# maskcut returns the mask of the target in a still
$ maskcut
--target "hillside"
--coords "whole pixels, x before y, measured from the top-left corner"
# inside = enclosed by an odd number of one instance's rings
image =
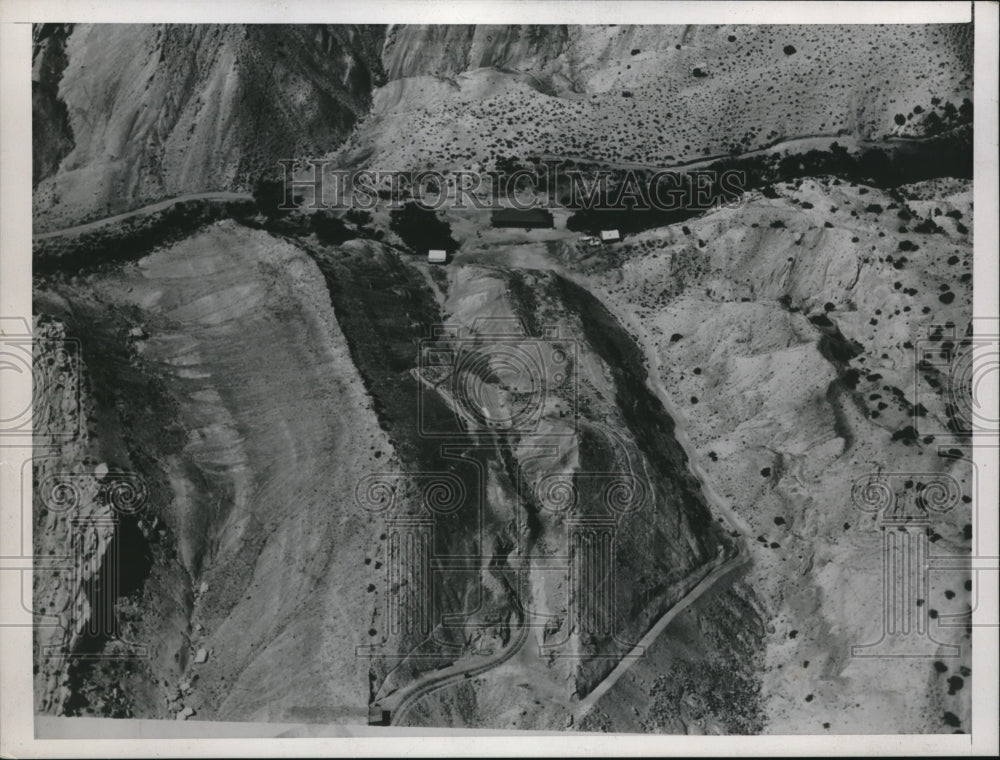
[[[93,217],[107,216],[163,197],[213,190],[247,189],[261,170],[275,168],[279,158],[317,154],[342,141],[369,107],[372,89],[383,77],[378,55],[381,29],[347,27],[130,25],[102,24],[36,28],[33,76],[37,123],[48,126],[35,138],[35,229],[42,232]]]
[[[35,230],[44,231],[126,210],[163,197],[215,190],[246,190],[281,158],[316,158],[337,151],[336,163],[394,170],[492,168],[498,156],[551,156],[596,162],[666,166],[700,157],[750,151],[784,139],[815,135],[850,135],[859,140],[926,132],[929,114],[942,117],[971,96],[970,30],[961,26],[838,26],[815,29],[794,26],[604,27],[436,27],[91,25],[40,25],[35,32],[33,100],[39,131],[34,143]]]
[[[303,26],[43,25],[34,29],[34,220],[34,271],[35,330],[51,342],[79,341],[75,399],[66,393],[64,358],[36,357],[42,433],[71,422],[80,432],[34,468],[36,552],[87,559],[80,573],[36,572],[35,601],[51,622],[35,638],[58,653],[36,661],[35,710],[60,715],[668,733],[938,733],[970,730],[970,628],[974,471],[968,455],[969,378],[959,373],[972,330],[971,26]],[[554,208],[551,229],[496,227],[485,209],[451,208],[410,218],[389,209],[280,212],[245,195],[279,158],[327,158],[332,168],[452,171],[530,165],[546,157],[625,172],[681,164],[747,170],[748,184],[733,204],[664,215]],[[910,587],[891,553],[911,546],[951,562]],[[74,475],[77,515],[100,523],[81,539],[52,478]],[[144,486],[141,511],[121,512],[111,485],[128,478]],[[417,229],[453,241],[445,264],[429,264]],[[919,641],[891,629],[885,599],[919,632]],[[582,236],[617,226],[624,239],[602,244]],[[141,642],[149,657],[111,659]],[[115,556],[124,580],[108,598]],[[102,218],[108,222],[61,234],[65,226]],[[187,199],[117,216],[176,195]]]
[[[921,113],[971,97],[969,29],[953,26],[835,26],[823,27],[761,26],[635,27],[408,27],[392,30],[382,54],[390,82],[376,93],[371,116],[349,141],[344,156],[350,161],[356,153],[371,168],[492,168],[497,156],[550,156],[602,163],[634,162],[665,167],[704,156],[750,151],[784,139],[814,135],[850,135],[860,140],[921,132]]]
[[[883,477],[902,504],[923,483],[954,481],[958,489],[948,511],[927,524],[933,552],[958,557],[971,550],[970,500],[976,486],[968,451],[951,443],[947,388],[914,382],[922,349],[946,323],[963,333],[970,321],[972,245],[966,228],[956,229],[956,217],[967,222],[971,212],[970,183],[957,182],[901,188],[890,192],[818,179],[778,187],[778,199],[753,198],[743,209],[714,212],[683,229],[657,230],[629,240],[621,267],[599,276],[595,289],[641,337],[688,434],[695,464],[712,488],[750,523],[753,566],[744,579],[763,601],[769,623],[762,689],[769,731],[868,733],[890,724],[911,731],[946,730],[942,716],[950,712],[968,727],[968,692],[955,691],[927,659],[850,658],[850,647],[880,640],[882,630],[881,537],[877,522],[851,492],[857,479]],[[926,604],[935,640],[963,647],[964,657],[944,660],[948,674],[968,670],[968,627],[933,625],[935,619],[959,619],[970,607],[968,570],[931,573]],[[912,229],[923,214],[943,222],[939,231],[913,234]],[[928,410],[908,437],[918,403]],[[836,335],[851,348],[845,355],[825,335]],[[605,709],[614,716],[615,695],[609,695]],[[872,706],[878,705],[879,722],[872,723]],[[618,727],[639,728],[625,717]],[[898,224],[905,211],[912,222]]]

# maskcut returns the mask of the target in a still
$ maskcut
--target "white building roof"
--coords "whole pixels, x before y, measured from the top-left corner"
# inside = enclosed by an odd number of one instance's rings
[[[444,250],[439,250],[433,249],[428,251],[428,263],[445,263],[447,259],[447,252]]]
[[[605,230],[601,231],[601,240],[603,241],[617,240],[621,238],[620,237],[618,230]]]

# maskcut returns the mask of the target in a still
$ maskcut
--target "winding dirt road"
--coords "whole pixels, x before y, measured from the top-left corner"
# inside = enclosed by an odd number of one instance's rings
[[[382,700],[373,704],[372,709],[390,712],[389,725],[398,725],[412,706],[424,696],[434,691],[477,676],[499,666],[516,655],[528,640],[529,629],[523,616],[509,644],[487,656],[457,661],[450,666],[424,674],[414,682],[390,694]]]
[[[253,201],[252,195],[245,193],[219,191],[212,192],[189,194],[167,199],[120,214],[65,228],[41,233],[36,233],[32,236],[36,241],[59,237],[74,236],[95,231],[104,227],[113,225],[134,217],[143,216],[164,210],[180,202],[201,200],[226,202],[239,201]]]
[[[518,654],[529,638],[529,626],[523,616],[509,645],[485,657],[473,657],[458,661],[447,667],[428,673],[372,704],[372,711],[383,717],[388,713],[388,725],[400,725],[410,709],[427,694],[475,677],[500,666]],[[711,571],[657,620],[640,641],[592,691],[572,709],[577,724],[635,663],[677,616],[732,573],[750,560],[745,548],[737,546],[737,554]],[[659,361],[653,346],[642,333],[637,333],[637,340],[645,355],[648,369],[647,385],[675,421],[676,427],[674,434],[685,451],[691,451],[691,443],[680,425],[681,420],[659,378]],[[710,504],[731,526],[745,537],[750,535],[749,526],[708,484],[705,474],[695,465],[692,457],[688,456],[688,468],[697,481]],[[534,268],[551,269],[582,285],[586,284],[579,275],[566,269],[550,257],[544,255]],[[621,322],[626,314],[612,311]]]

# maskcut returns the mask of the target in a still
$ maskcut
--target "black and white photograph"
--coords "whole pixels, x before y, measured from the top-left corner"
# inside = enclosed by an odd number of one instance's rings
[[[930,752],[996,749],[998,338],[996,283],[996,67],[996,3],[457,3],[436,15],[415,4],[378,3],[378,24],[357,4],[311,5],[287,18],[264,2],[265,19],[160,20],[125,2],[92,20],[19,6],[4,30],[29,60],[3,61],[4,93],[4,219],[0,435],[4,485],[3,669],[23,672],[15,702],[28,741],[3,756],[82,752],[90,738],[415,737],[393,751],[436,752],[428,737],[495,737],[582,742],[620,734],[661,755],[721,737],[800,737],[814,754],[885,751],[894,736]],[[531,745],[478,740],[476,753],[528,752]],[[100,752],[171,753],[161,744]]]

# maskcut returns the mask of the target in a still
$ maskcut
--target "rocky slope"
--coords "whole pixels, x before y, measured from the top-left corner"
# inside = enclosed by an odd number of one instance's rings
[[[968,570],[935,570],[909,610],[927,629],[921,658],[852,657],[852,647],[880,640],[887,535],[921,535],[938,555],[968,555],[975,473],[955,435],[963,389],[949,379],[948,352],[963,345],[971,314],[971,183],[946,176],[915,184],[816,175],[788,155],[783,180],[764,183],[738,205],[630,234],[620,246],[586,247],[558,210],[553,231],[492,230],[485,212],[443,212],[460,247],[446,268],[426,266],[392,231],[385,210],[345,228],[346,243],[321,242],[307,217],[253,218],[246,208],[183,211],[170,235],[172,215],[36,247],[35,311],[44,335],[81,341],[79,404],[62,392],[60,363],[42,365],[36,417],[58,423],[78,414],[81,432],[34,472],[37,552],[86,556],[82,575],[37,574],[35,606],[56,614],[37,639],[61,655],[37,660],[36,710],[52,713],[363,723],[371,704],[446,669],[504,654],[502,663],[417,698],[401,721],[413,724],[703,733],[910,732],[969,730]],[[765,146],[781,138],[832,134],[850,143],[944,132],[971,116],[969,27],[390,27],[59,27],[35,29],[35,229],[111,214],[171,194],[245,188],[280,157],[332,156],[334,164],[397,169],[491,167],[503,156],[555,155],[621,166],[662,164]],[[577,708],[653,623],[707,576],[735,556],[748,558],[670,623],[655,645],[582,716]],[[54,502],[51,475],[71,473],[84,514],[105,520],[81,539]],[[940,507],[931,519],[900,528],[868,502],[884,492],[899,509]],[[117,510],[111,484],[130,478],[146,487],[142,511]],[[116,608],[105,583],[117,552],[125,570]],[[130,642],[149,645],[144,657],[108,659]]]
[[[369,664],[378,688],[384,677],[395,683],[486,646],[512,646],[514,630],[529,629],[531,646],[549,653],[545,671],[566,700],[586,694],[657,618],[736,548],[714,520],[671,432],[673,423],[646,388],[641,356],[607,312],[586,291],[554,275],[462,268],[453,283],[441,283],[442,313],[426,275],[384,245],[354,241],[341,247],[309,249],[320,269],[296,247],[229,223],[218,224],[119,269],[91,274],[69,285],[58,276],[38,290],[39,307],[80,331],[101,332],[100,314],[118,315],[115,333],[132,373],[157,387],[166,434],[130,442],[128,430],[145,396],[118,396],[110,408],[87,402],[123,438],[117,466],[136,468],[158,489],[156,515],[167,527],[154,565],[171,570],[139,584],[139,608],[165,596],[176,600],[172,619],[142,620],[154,657],[141,663],[132,679],[149,681],[127,710],[156,717],[191,707],[199,717],[343,721],[366,714]],[[415,597],[433,591],[433,609],[425,613],[394,586],[390,515],[364,511],[370,478],[404,477],[399,510],[419,515],[433,504],[435,577],[411,576]],[[497,352],[562,363],[560,380],[523,372],[512,380],[480,378],[478,361],[444,368],[423,363],[413,347],[443,320],[467,332],[462,341],[493,363]],[[602,518],[618,552],[597,555],[611,578],[597,578],[606,602],[588,614],[583,607],[595,590],[574,581],[575,519]],[[541,382],[542,406],[503,435],[484,424],[459,423],[473,397],[497,394],[493,412],[509,409],[502,389],[512,382]],[[436,503],[424,480],[456,477],[461,492]],[[405,617],[429,613],[431,633],[393,627],[392,608]],[[497,342],[484,318],[527,327],[526,334]],[[44,710],[85,710],[74,692],[41,705]],[[441,369],[455,373],[437,388],[419,388]],[[464,556],[481,558],[465,569],[443,570]],[[538,339],[541,320],[556,333],[550,341]],[[424,436],[448,435],[451,449]],[[111,378],[90,370],[92,384]],[[385,301],[385,291],[408,296]]]
[[[36,28],[33,75],[36,122],[44,126],[35,137],[35,226],[38,231],[63,227],[86,218],[106,216],[164,197],[211,190],[246,189],[262,170],[276,168],[277,160],[327,151],[347,137],[357,118],[367,112],[373,86],[381,82],[380,27],[320,26],[213,26],[100,24]]]
[[[929,345],[947,340],[941,333],[963,336],[971,320],[971,194],[968,182],[937,182],[885,191],[823,179],[778,186],[777,199],[753,198],[744,208],[716,212],[686,226],[658,230],[629,240],[622,265],[603,276],[602,295],[643,338],[690,437],[695,461],[712,487],[746,519],[758,541],[752,543],[753,567],[746,579],[765,604],[769,623],[763,687],[768,731],[870,732],[889,724],[913,731],[968,729],[969,699],[941,674],[969,673],[969,631],[960,620],[971,604],[969,570],[932,571],[925,599],[929,635],[943,644],[960,647],[961,657],[945,658],[946,647],[930,646],[924,658],[852,658],[851,646],[879,641],[883,629],[882,539],[876,518],[851,491],[858,479],[884,479],[902,506],[927,482],[955,484],[943,514],[931,514],[926,527],[933,553],[960,557],[969,553],[974,474],[967,453],[951,434],[947,385],[929,383],[917,366]],[[881,716],[877,726],[870,721],[873,708]]]
[[[116,465],[141,472],[157,495],[173,576],[143,586],[143,604],[176,597],[182,616],[144,630],[155,657],[140,665],[152,695],[132,706],[136,713],[163,717],[182,706],[173,699],[179,683],[197,678],[197,692],[183,703],[206,715],[264,719],[277,716],[333,720],[366,715],[367,667],[344,642],[365,634],[354,625],[365,602],[363,553],[370,544],[365,515],[346,499],[378,451],[390,452],[345,349],[319,273],[304,254],[267,236],[227,224],[217,226],[115,273],[94,274],[71,285],[58,282],[39,291],[39,307],[67,320],[76,335],[100,334],[111,323],[130,369],[107,367],[113,377],[128,372],[163,399],[142,435],[130,428],[149,414],[148,392],[126,392],[106,374],[88,373],[95,388],[102,388],[106,405],[94,409],[123,440]],[[206,650],[208,661],[189,671],[199,649]],[[138,326],[142,338],[120,337]],[[289,665],[269,670],[279,660]]]

